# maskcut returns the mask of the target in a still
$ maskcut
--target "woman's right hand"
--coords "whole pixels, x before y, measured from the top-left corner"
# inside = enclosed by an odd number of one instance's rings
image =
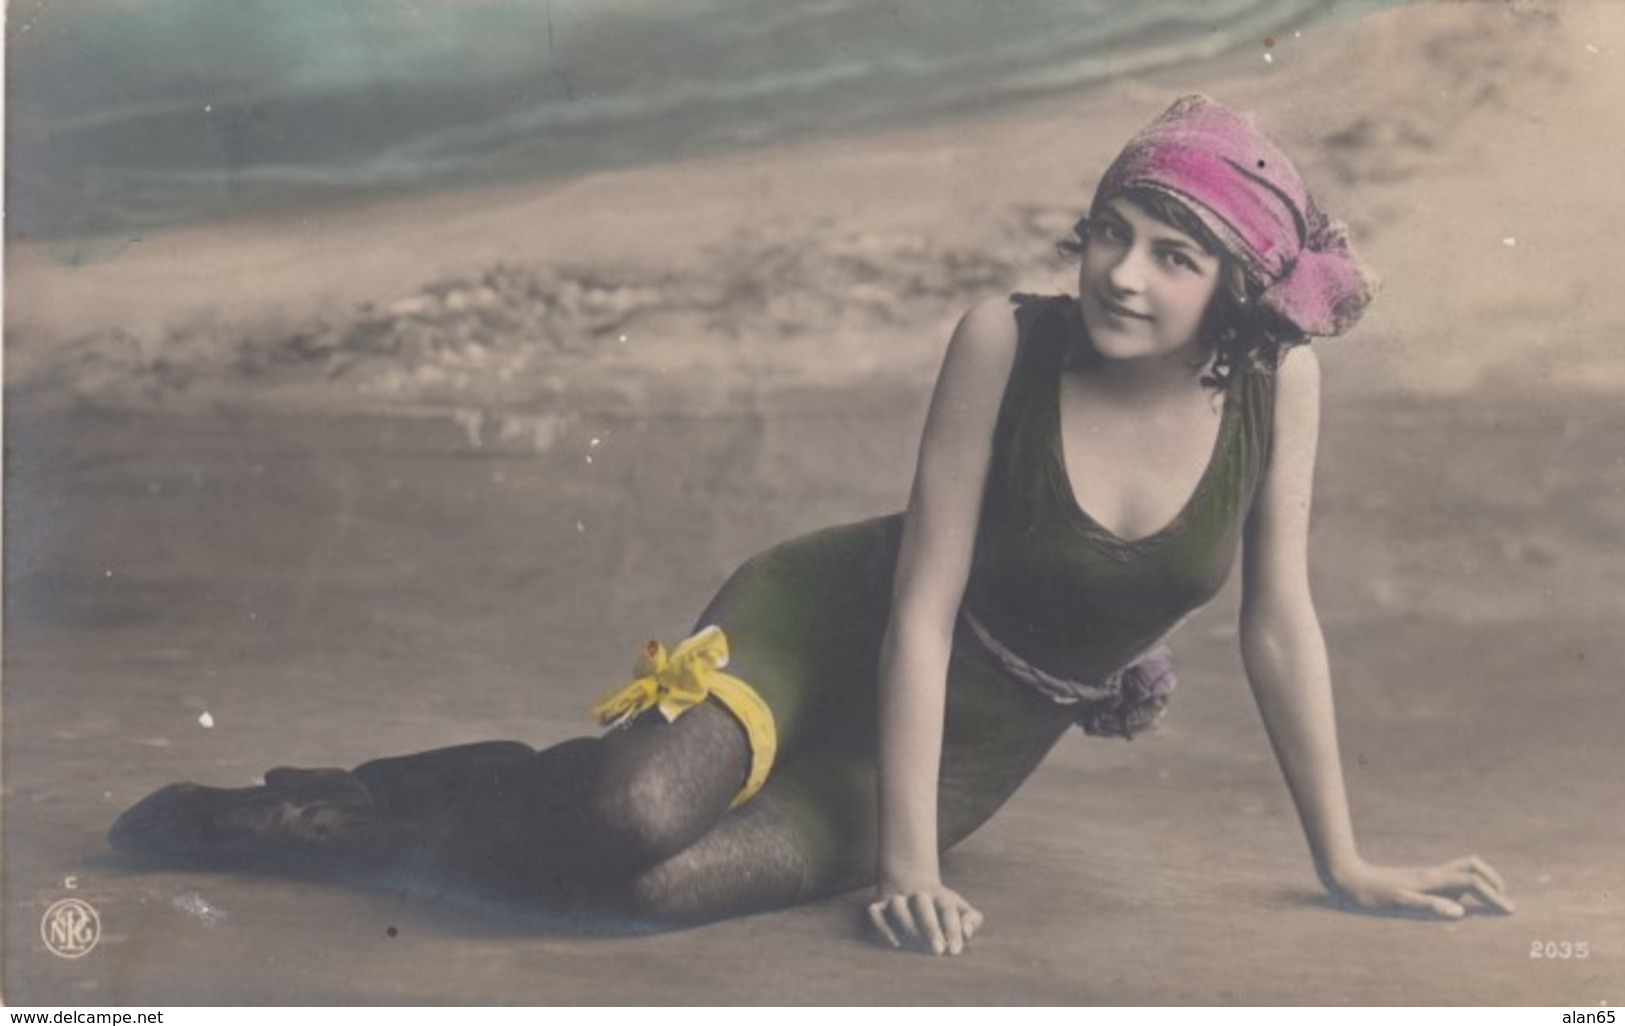
[[[935,954],[958,955],[983,925],[985,917],[955,891],[940,884],[909,889],[882,886],[877,889],[877,898],[868,905],[869,920],[876,932],[895,949],[905,946],[924,948]]]
[[[891,609],[879,659],[877,772],[878,777],[877,890],[868,910],[872,927],[889,945],[957,955],[982,926],[983,916],[955,892],[942,886],[938,858],[939,771],[943,760],[946,693],[957,617],[969,576],[999,410],[1019,339],[1013,306],[1001,298],[978,305],[956,327],[932,397],[896,561]]]

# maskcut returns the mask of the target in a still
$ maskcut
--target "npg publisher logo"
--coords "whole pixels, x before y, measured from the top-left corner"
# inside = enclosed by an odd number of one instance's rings
[[[76,898],[65,898],[55,902],[47,908],[41,922],[40,932],[43,943],[54,954],[65,959],[77,959],[89,953],[97,944],[100,934],[100,920],[93,907],[86,902]]]

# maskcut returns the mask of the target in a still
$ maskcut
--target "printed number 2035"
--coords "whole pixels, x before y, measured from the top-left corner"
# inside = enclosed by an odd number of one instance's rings
[[[1532,941],[1529,954],[1529,958],[1564,959],[1584,959],[1589,957],[1588,941],[1573,942],[1569,941]]]

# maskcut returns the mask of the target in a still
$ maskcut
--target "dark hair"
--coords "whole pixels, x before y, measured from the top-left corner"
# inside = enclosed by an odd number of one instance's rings
[[[1258,302],[1264,290],[1188,205],[1156,189],[1129,189],[1109,197],[1097,197],[1090,215],[1078,220],[1073,235],[1057,244],[1057,250],[1066,256],[1082,258],[1093,220],[1107,201],[1120,196],[1133,203],[1150,216],[1190,236],[1207,252],[1221,260],[1220,281],[1199,330],[1201,340],[1214,357],[1211,374],[1203,378],[1203,384],[1222,391],[1238,372],[1258,370],[1273,371],[1287,348],[1307,342],[1307,337],[1293,325]]]

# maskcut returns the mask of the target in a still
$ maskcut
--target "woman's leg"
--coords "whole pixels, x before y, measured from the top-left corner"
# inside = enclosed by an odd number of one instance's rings
[[[685,849],[630,876],[622,897],[626,910],[637,919],[666,924],[691,924],[779,908],[872,882],[876,834],[874,773],[871,758],[815,752],[795,765],[779,767],[763,791],[746,804],[727,813],[713,828]]]
[[[732,715],[710,700],[669,724],[654,716],[626,730],[566,742],[522,759],[504,762],[463,789],[437,798],[410,787],[416,757],[368,764],[355,771],[388,807],[430,824],[427,840],[416,854],[416,867],[486,893],[558,904],[598,904],[624,890],[624,882],[639,871],[690,846],[718,823],[745,779],[749,757],[744,732]]]
[[[538,753],[518,742],[488,742],[369,762],[353,770],[272,770],[264,787],[227,791],[176,785],[214,798],[183,801],[160,817],[142,811],[175,789],[167,789],[125,814],[111,832],[117,848],[306,872],[388,869],[555,909],[607,911],[667,924],[701,922],[785,906],[873,882],[877,834],[876,785],[872,744],[827,735],[786,754],[761,793],[739,809],[727,809],[745,774],[748,755],[743,731],[729,713],[710,701],[672,723],[651,722],[599,738],[572,740]],[[950,693],[940,812],[944,848],[958,842],[999,807],[1064,729],[1047,710],[1004,682],[963,682]]]
[[[875,748],[866,731],[816,734],[776,767],[765,789],[748,804],[731,812],[692,845],[632,876],[626,897],[635,916],[656,922],[686,924],[779,908],[874,883],[879,829]],[[985,669],[958,661],[948,695],[938,801],[939,847],[946,851],[986,822],[1012,795],[1072,723],[1069,711]]]
[[[163,789],[129,809],[110,829],[109,839],[118,850],[196,863],[244,865],[305,873],[392,870],[431,874],[484,891],[547,900],[598,897],[633,874],[686,848],[717,823],[745,778],[748,755],[744,732],[728,712],[709,701],[674,722],[645,722],[600,738],[575,739],[538,753],[517,742],[482,743],[369,762],[352,771],[273,769],[262,786],[228,790],[181,784]]]
[[[665,924],[691,924],[785,907],[874,883],[878,842],[877,779],[873,754],[832,748],[808,751],[794,763],[776,768],[766,788],[748,804],[730,812],[692,845],[632,875],[625,898],[628,910],[637,918]],[[1055,735],[1046,732],[1022,739],[1027,743],[990,760],[988,752],[949,748],[943,767],[939,806],[939,845],[944,851],[960,842],[998,810],[1041,759]]]
[[[739,810],[727,811],[750,765],[745,733],[732,715],[710,700],[669,724],[656,717],[602,738],[570,741],[538,754],[518,743],[489,743],[367,763],[353,771],[274,771],[264,787],[230,793],[178,784],[131,809],[112,829],[119,848],[325,870],[360,865],[448,877],[481,891],[551,904],[627,907],[648,919],[688,922],[772,908],[873,880],[876,827],[874,672],[885,620],[899,522],[892,518],[827,532],[772,551],[741,568],[700,620],[723,627],[733,644],[728,671],[751,683],[774,710],[780,751],[766,789]],[[1002,803],[1071,723],[1068,712],[1007,679],[973,646],[955,654],[948,690],[939,818],[945,847],[967,835]]]

